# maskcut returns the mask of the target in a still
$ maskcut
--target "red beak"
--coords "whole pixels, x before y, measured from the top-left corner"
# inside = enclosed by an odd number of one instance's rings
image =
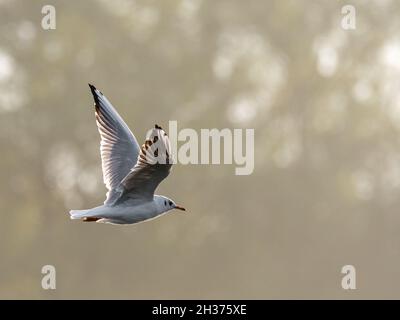
[[[174,208],[180,210],[185,211],[187,210],[183,207],[176,205]]]

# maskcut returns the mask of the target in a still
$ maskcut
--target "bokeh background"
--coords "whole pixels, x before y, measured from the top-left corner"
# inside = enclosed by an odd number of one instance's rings
[[[65,298],[149,298],[250,298],[254,299],[295,298],[400,298],[400,2],[395,0],[345,1],[276,0],[272,1],[190,0],[146,1],[40,1],[0,0],[0,298],[60,299]],[[115,105],[140,142],[155,122],[168,128],[168,120],[178,120],[178,128],[255,128],[255,170],[251,176],[235,176],[232,165],[178,165],[157,190],[187,207],[189,214],[175,212],[148,223],[125,227],[70,221],[68,211],[96,206],[104,201],[106,190],[102,182],[98,136],[88,82],[95,84]],[[341,267],[348,264],[355,265],[357,272],[357,290],[346,291],[341,288]],[[57,289],[44,291],[41,286],[41,268],[49,263],[57,269]],[[341,7],[350,3],[356,7],[356,30],[343,30]],[[43,30],[41,8],[48,3],[56,8],[56,30]]]

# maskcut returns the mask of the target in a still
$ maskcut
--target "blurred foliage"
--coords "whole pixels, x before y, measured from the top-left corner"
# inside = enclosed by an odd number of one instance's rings
[[[2,149],[0,177],[0,298],[363,298],[398,298],[400,293],[399,206],[400,200],[400,69],[399,2],[394,0],[352,1],[357,11],[357,29],[345,31],[341,27],[343,1],[274,0],[270,1],[187,0],[149,1],[40,1],[0,0],[0,142]],[[127,227],[81,223],[69,220],[68,210],[92,207],[103,202],[105,193],[101,174],[98,133],[95,124],[88,82],[93,83],[112,101],[140,142],[148,129],[156,123],[168,127],[168,120],[178,120],[178,128],[256,128],[255,171],[251,176],[235,176],[232,165],[177,165],[158,191],[188,208],[188,214],[173,213],[151,222]],[[350,293],[340,289],[341,267],[347,264],[356,266],[358,290]],[[57,268],[57,291],[41,290],[41,267],[48,263]],[[41,27],[41,7],[48,3],[57,9],[57,29],[45,31]]]

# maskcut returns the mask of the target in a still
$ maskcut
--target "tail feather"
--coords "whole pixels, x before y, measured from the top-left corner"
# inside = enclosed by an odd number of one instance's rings
[[[81,219],[87,217],[92,217],[93,215],[93,213],[89,212],[92,210],[72,210],[68,213],[70,213],[70,219]]]
[[[74,219],[81,220],[87,222],[109,223],[114,224],[125,224],[126,222],[114,218],[110,218],[108,214],[109,208],[105,206],[100,206],[95,208],[83,210],[73,210],[69,211],[70,217],[70,219]]]

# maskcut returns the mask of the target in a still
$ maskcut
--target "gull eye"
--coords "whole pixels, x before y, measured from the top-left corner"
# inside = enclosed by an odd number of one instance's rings
[[[171,207],[173,203],[171,202],[173,201],[169,201],[169,204]]]

